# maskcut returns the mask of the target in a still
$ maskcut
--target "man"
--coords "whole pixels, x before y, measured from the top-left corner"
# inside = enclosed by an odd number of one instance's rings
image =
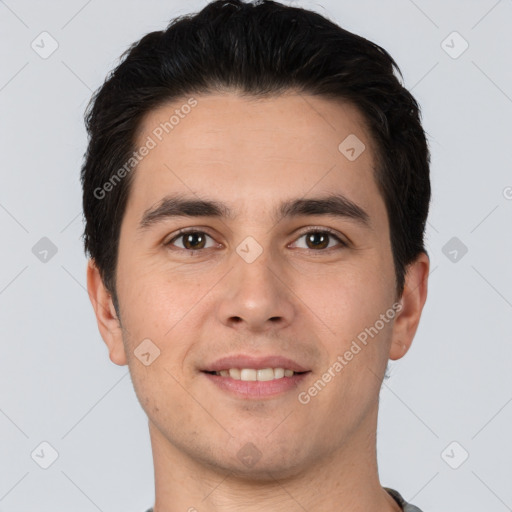
[[[429,154],[417,103],[393,74],[396,64],[385,50],[312,12],[271,2],[245,3],[239,0],[218,0],[195,15],[174,20],[165,31],[149,33],[125,53],[124,59],[94,96],[86,118],[90,141],[82,172],[85,219],[85,247],[90,256],[87,272],[88,289],[101,334],[114,364],[128,365],[137,396],[149,420],[156,484],[154,512],[289,511],[383,512],[419,510],[379,482],[376,457],[376,433],[379,392],[388,361],[403,357],[412,343],[426,298],[429,260],[422,241],[430,201]]]

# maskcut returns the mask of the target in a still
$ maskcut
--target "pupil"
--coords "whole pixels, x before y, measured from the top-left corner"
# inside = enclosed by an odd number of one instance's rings
[[[328,238],[325,234],[318,232],[314,233],[311,233],[308,238],[308,241],[312,242],[315,248],[316,248],[320,247],[318,246],[325,247],[329,244],[328,243],[326,244]],[[319,242],[321,243],[319,244],[315,243],[316,237],[319,237],[323,240]]]
[[[186,240],[185,245],[187,248],[191,248],[196,249],[197,240],[194,239],[199,238],[199,239],[203,238],[200,233],[190,233],[186,235]],[[192,245],[194,247],[188,247],[188,245]],[[203,241],[204,243],[204,238]]]

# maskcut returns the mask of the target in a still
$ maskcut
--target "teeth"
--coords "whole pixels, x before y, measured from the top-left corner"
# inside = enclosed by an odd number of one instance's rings
[[[283,368],[278,368],[274,369],[274,377],[277,378],[281,378],[285,376],[286,372]],[[287,371],[290,372],[291,372],[289,376],[293,375],[293,371],[289,370]]]
[[[287,369],[280,368],[250,369],[241,369],[234,368],[215,372],[218,375],[225,377],[230,377],[235,380],[250,381],[268,381],[285,377],[290,377],[294,375],[294,371]]]

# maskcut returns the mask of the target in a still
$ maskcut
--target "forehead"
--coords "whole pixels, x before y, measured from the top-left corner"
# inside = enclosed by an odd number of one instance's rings
[[[257,205],[276,204],[285,199],[338,191],[365,208],[372,216],[382,214],[383,203],[374,180],[374,148],[363,118],[357,108],[349,104],[309,95],[291,93],[264,99],[245,97],[230,93],[186,97],[166,104],[148,113],[140,124],[135,148],[147,145],[152,147],[135,168],[127,210],[143,211],[171,193],[212,197],[229,205],[233,211],[254,212]]]

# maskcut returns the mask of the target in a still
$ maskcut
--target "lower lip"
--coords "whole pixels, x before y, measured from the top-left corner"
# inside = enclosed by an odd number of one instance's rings
[[[290,377],[285,377],[268,381],[243,381],[204,372],[202,372],[211,382],[221,389],[237,397],[248,399],[258,399],[277,396],[295,389],[306,377],[310,372],[295,374]]]

